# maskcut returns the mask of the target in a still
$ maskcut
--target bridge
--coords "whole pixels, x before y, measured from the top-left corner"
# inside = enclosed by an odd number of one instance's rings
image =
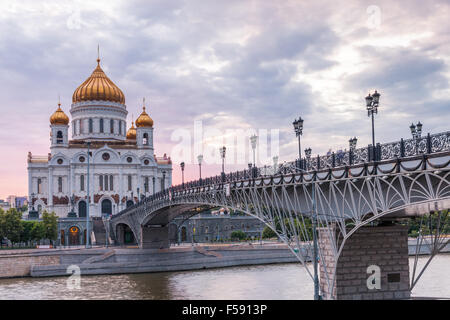
[[[243,212],[260,220],[272,229],[305,267],[310,276],[314,279],[309,261],[315,248],[320,266],[320,292],[324,299],[370,299],[409,298],[412,289],[425,269],[416,273],[417,257],[415,261],[412,279],[409,274],[407,239],[407,227],[398,222],[408,219],[419,219],[433,237],[418,236],[417,240],[420,244],[428,242],[432,252],[430,260],[449,242],[441,233],[450,205],[450,131],[409,139],[402,139],[396,142],[380,144],[312,158],[310,148],[305,158],[275,166],[256,167],[173,186],[146,198],[111,218],[110,225],[118,243],[123,243],[124,229],[131,229],[140,248],[166,248],[170,246],[169,235],[169,223],[178,216],[189,210],[202,205],[211,206],[222,206]],[[369,283],[368,276],[381,276]],[[318,237],[318,247],[313,247],[314,237]]]

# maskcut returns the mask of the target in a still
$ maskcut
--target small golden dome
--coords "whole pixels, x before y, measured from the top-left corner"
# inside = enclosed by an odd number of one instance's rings
[[[136,140],[136,128],[134,126],[134,122],[132,122],[132,124],[131,128],[127,131],[126,138],[130,140]]]
[[[63,111],[60,107],[61,105],[62,104],[58,103],[58,109],[51,115],[50,119],[50,123],[53,125],[68,125],[69,123],[69,118]]]
[[[125,103],[125,97],[123,93],[106,75],[100,66],[100,59],[96,59],[98,64],[96,68],[88,79],[83,82],[75,91],[72,99],[73,103],[84,101],[90,101],[94,100],[107,101],[117,102],[123,104]]]
[[[153,127],[153,121],[151,117],[145,112],[145,106],[143,106],[143,110],[141,114],[136,120],[136,126],[139,127]]]

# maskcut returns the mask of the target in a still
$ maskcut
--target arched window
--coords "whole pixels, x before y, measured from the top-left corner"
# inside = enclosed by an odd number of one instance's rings
[[[128,175],[128,191],[132,191],[132,176],[130,175]]]
[[[76,122],[74,121],[72,121],[72,136],[75,136],[76,134]]]
[[[93,131],[93,119],[89,119],[89,133],[92,133]]]
[[[104,120],[102,119],[100,119],[100,133],[103,133],[104,131]]]
[[[114,121],[112,118],[110,121],[110,133],[114,133]]]
[[[57,142],[58,144],[63,143],[63,135],[62,131],[57,131]]]
[[[80,178],[80,191],[84,191],[84,175],[81,175]]]
[[[102,191],[103,191],[103,176],[101,175],[99,175],[99,190]]]
[[[122,133],[122,121],[119,120],[118,122],[119,134],[120,136]]]
[[[143,145],[148,145],[148,133],[144,133],[143,136]]]
[[[108,214],[111,215],[112,213],[112,202],[108,199],[104,199],[106,200],[103,200],[101,205],[102,215],[104,214]]]
[[[145,177],[144,182],[144,189],[145,193],[149,192],[149,178],[147,177]]]
[[[42,205],[39,204],[38,207],[38,212],[41,213],[42,211]]]
[[[110,191],[113,191],[114,187],[113,186],[113,175],[110,175],[110,186],[109,184],[110,188]]]
[[[58,192],[61,192],[59,193],[63,192],[62,189],[62,177],[58,177]]]
[[[41,178],[38,178],[37,181],[37,193],[40,194],[42,193],[42,182]]]
[[[87,207],[86,202],[84,201],[80,201],[78,204],[78,217],[86,217]]]
[[[84,127],[83,122],[80,118],[79,123],[80,134],[84,133]]]
[[[108,188],[108,177],[106,174],[104,177],[104,190],[106,191],[110,190]]]

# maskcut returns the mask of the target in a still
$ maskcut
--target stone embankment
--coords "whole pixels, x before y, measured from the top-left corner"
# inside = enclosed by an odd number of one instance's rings
[[[44,249],[4,250],[0,251],[0,278],[19,277],[27,277],[66,276],[72,274],[67,272],[67,268],[72,265],[77,265],[81,270],[81,274],[108,274],[177,271],[236,266],[295,262],[299,262],[286,245],[277,243],[266,243],[262,244],[237,244],[181,246],[176,246],[169,249],[144,249],[111,247],[113,248],[94,248],[87,250],[83,248],[59,249]],[[413,255],[415,251],[415,241],[409,240],[409,254]],[[419,254],[429,254],[425,245]],[[449,243],[443,252],[450,252],[450,245]]]
[[[156,272],[191,270],[246,265],[297,262],[296,258],[286,246],[281,244],[266,244],[262,245],[238,244],[234,245],[203,245],[172,247],[168,249],[147,249],[143,250],[134,248],[93,248],[88,250],[80,248],[76,249],[18,250],[0,252],[0,277],[21,277],[30,276],[35,277],[58,276],[66,276],[72,274],[67,272],[69,266],[74,265],[79,267],[82,275],[93,274],[106,274]]]

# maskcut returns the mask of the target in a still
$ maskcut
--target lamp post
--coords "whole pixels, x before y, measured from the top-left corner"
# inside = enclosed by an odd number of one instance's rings
[[[278,169],[278,158],[279,160],[278,156],[274,156],[273,159],[273,174],[275,175],[277,173]]]
[[[103,222],[106,230],[105,247],[108,248],[109,238],[109,221],[110,217],[109,214],[103,214],[102,217]]]
[[[371,97],[370,92],[366,98],[365,96],[366,103],[366,107],[368,114],[369,118],[371,115],[372,121],[372,141],[373,157],[375,158],[375,141],[374,120],[374,114],[376,114],[378,109],[379,103],[380,94],[375,90],[375,92]]]
[[[255,152],[258,138],[259,137],[255,135],[257,134],[255,134],[250,137],[251,146],[253,151],[253,167],[256,167]]]
[[[226,180],[225,179],[224,164],[226,152],[226,147],[224,146],[220,148],[220,153],[222,161],[222,181]]]
[[[304,121],[300,116],[299,119],[295,119],[293,123],[295,133],[298,138],[298,142],[299,160],[301,160],[301,143],[300,138],[302,134],[303,128],[303,123]]]
[[[411,124],[410,128],[413,139],[416,139],[421,138],[422,130],[422,125],[419,120],[419,123],[418,121],[417,125]]]
[[[415,141],[416,154],[420,153],[419,152],[418,140],[421,138],[422,130],[422,125],[419,120],[419,123],[418,121],[417,125],[411,124],[410,128],[412,136]]]
[[[89,140],[87,143],[87,202],[86,223],[86,249],[90,248],[89,239],[90,234],[89,231],[89,225],[90,205],[90,147],[91,143]]]
[[[181,162],[180,165],[182,173],[182,184],[184,187],[184,173],[185,163],[183,162]]]
[[[198,158],[199,170],[199,174],[200,180],[202,179],[201,176],[201,166],[203,159],[203,155],[198,155],[197,160]]]
[[[305,151],[306,163],[306,168],[304,169],[308,170],[310,166],[312,150],[311,148],[308,148],[303,151]]]
[[[354,152],[355,148],[356,150],[357,138],[355,137],[350,139],[349,140],[349,147],[350,151]]]

